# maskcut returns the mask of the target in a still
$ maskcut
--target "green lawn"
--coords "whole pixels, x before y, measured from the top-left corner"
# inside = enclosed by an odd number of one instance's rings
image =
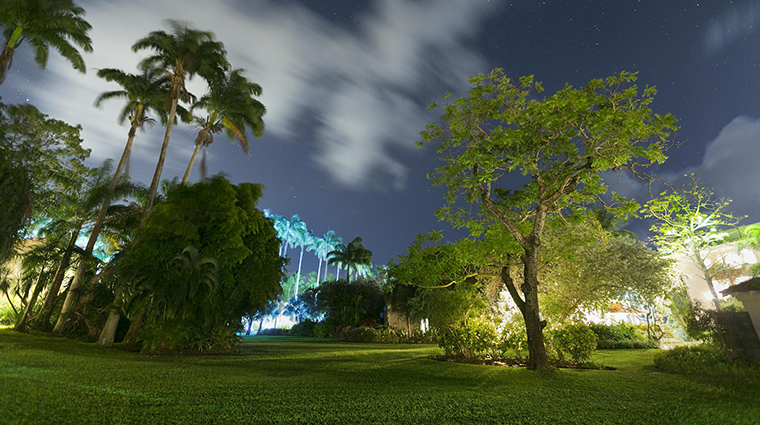
[[[383,423],[442,423],[659,424],[760,424],[760,377],[734,376],[683,376],[658,373],[651,364],[655,350],[600,351],[593,360],[619,368],[615,371],[587,370],[563,370],[553,373],[537,373],[519,369],[436,362],[427,357],[440,351],[435,345],[352,344],[326,340],[277,337],[247,339],[240,354],[208,356],[150,356],[56,338],[22,335],[0,329],[0,423],[236,423]]]

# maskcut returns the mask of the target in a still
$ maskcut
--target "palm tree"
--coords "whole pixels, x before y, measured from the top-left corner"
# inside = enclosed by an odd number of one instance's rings
[[[347,274],[347,282],[350,282],[350,277],[351,269],[355,269],[359,265],[370,265],[372,258],[372,252],[367,249],[360,237],[357,237],[346,245],[340,244],[336,249],[328,253],[328,264],[337,264],[342,265],[346,268]]]
[[[296,242],[301,248],[296,279],[295,292],[294,296],[296,300],[298,299],[299,289],[299,285],[301,274],[301,269],[304,250],[309,251],[314,250],[314,237],[311,231],[307,229],[305,223],[302,222],[303,226],[302,231],[298,233]]]
[[[599,222],[601,229],[609,232],[612,237],[628,237],[636,241],[636,234],[630,230],[620,229],[627,224],[628,221],[612,213],[605,208],[594,208],[592,212],[594,219]]]
[[[74,252],[76,242],[81,232],[90,226],[94,226],[89,239],[97,239],[101,229],[108,216],[119,213],[123,206],[107,206],[111,198],[121,199],[138,194],[143,189],[141,185],[122,179],[113,184],[111,176],[112,172],[112,160],[106,160],[99,168],[93,169],[80,187],[58,194],[59,205],[50,211],[55,214],[43,230],[43,234],[48,233],[65,235],[68,240],[49,291],[39,315],[38,322],[43,329],[48,327],[54,301],[57,295]],[[82,254],[79,268],[88,267],[83,265],[92,255],[95,243],[93,242],[89,250],[85,250]],[[79,285],[74,286],[73,280],[66,295],[68,300],[72,291],[77,292]],[[105,232],[113,240],[113,232]],[[106,205],[107,209],[103,211],[102,205]]]
[[[325,261],[325,271],[324,275],[326,280],[327,270],[326,262],[328,253],[334,249],[335,243],[335,231],[329,230],[322,238],[316,237],[314,239],[314,251],[319,260],[319,264],[317,274],[317,284],[319,284],[323,261]]]
[[[171,34],[161,30],[152,32],[147,36],[139,40],[132,46],[132,50],[136,52],[145,49],[152,50],[153,54],[147,57],[140,63],[140,67],[158,70],[170,79],[169,110],[165,134],[158,162],[149,190],[143,212],[143,219],[149,214],[158,188],[179,99],[189,101],[190,95],[185,86],[185,80],[191,78],[197,73],[209,83],[219,78],[229,66],[226,57],[226,52],[222,43],[215,41],[213,33],[190,29],[187,24],[183,24],[177,21],[169,20],[168,24],[171,28]]]
[[[81,261],[71,284],[54,332],[62,334],[65,321],[73,309],[77,299],[78,289],[89,267],[87,259],[91,256],[108,210],[112,196],[130,156],[133,142],[137,129],[155,122],[147,115],[151,111],[158,111],[163,121],[167,120],[164,110],[168,97],[169,85],[169,78],[158,71],[146,68],[138,75],[130,74],[120,70],[107,68],[98,71],[98,76],[110,82],[115,82],[121,86],[121,90],[110,91],[100,94],[96,100],[95,105],[99,106],[105,100],[117,98],[128,100],[119,117],[119,122],[123,123],[127,117],[131,123],[127,141],[118,165],[112,177],[90,235],[84,254],[85,261]]]
[[[205,178],[206,149],[213,141],[213,136],[224,129],[231,140],[237,139],[241,145],[244,153],[249,154],[249,146],[246,134],[246,129],[251,129],[255,137],[261,137],[264,127],[262,117],[265,112],[265,108],[254,96],[261,96],[261,87],[257,84],[250,82],[243,76],[240,68],[223,74],[220,79],[209,81],[210,91],[191,106],[191,111],[198,109],[206,110],[207,114],[205,118],[197,117],[192,118],[200,129],[194,142],[195,148],[182,180],[183,184],[187,183],[192,168],[199,150],[202,146],[204,150],[202,165],[202,178]]]
[[[0,85],[4,81],[7,73],[11,66],[15,50],[26,40],[35,50],[35,61],[45,70],[49,54],[49,47],[53,47],[79,71],[85,74],[86,70],[85,63],[75,45],[80,47],[86,52],[92,52],[91,40],[87,34],[92,26],[82,18],[85,13],[83,8],[77,6],[70,0],[3,0],[0,4],[0,25],[3,29],[5,43],[0,58]]]

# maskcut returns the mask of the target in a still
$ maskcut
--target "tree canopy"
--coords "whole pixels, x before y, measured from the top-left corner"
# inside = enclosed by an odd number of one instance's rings
[[[549,218],[581,211],[591,204],[599,202],[608,189],[601,172],[627,170],[638,176],[644,176],[643,168],[666,160],[665,151],[671,143],[668,139],[676,129],[675,120],[670,114],[658,115],[650,109],[656,90],[647,86],[641,93],[635,84],[636,74],[624,72],[604,79],[597,79],[580,88],[568,86],[551,96],[538,101],[535,96],[543,91],[542,85],[529,76],[513,81],[498,68],[488,74],[470,78],[472,86],[468,95],[446,104],[439,122],[429,124],[421,134],[423,140],[418,144],[434,143],[444,165],[431,175],[434,185],[446,186],[446,205],[440,209],[438,215],[456,226],[469,228],[473,235],[480,235],[487,227],[500,226],[505,228],[521,249],[511,262],[522,266],[522,283],[518,288],[508,266],[502,269],[502,279],[525,319],[530,355],[529,369],[548,367],[538,304],[539,263],[544,232]],[[613,192],[609,209],[618,213],[634,212],[639,206]],[[516,189],[508,188],[508,181],[528,181]],[[480,207],[475,210],[458,202],[461,198]]]

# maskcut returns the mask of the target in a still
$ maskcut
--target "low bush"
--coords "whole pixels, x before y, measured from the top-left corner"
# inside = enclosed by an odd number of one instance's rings
[[[614,325],[592,324],[588,325],[597,337],[597,349],[626,349],[657,348],[657,343],[649,339],[646,335],[646,327],[642,328],[623,323]]]
[[[565,354],[569,355],[573,362],[580,363],[588,363],[597,345],[597,338],[595,333],[587,326],[583,324],[571,324],[554,330],[549,333],[549,338],[552,345],[556,351],[560,360],[564,360]]]
[[[378,342],[379,338],[379,334],[378,330],[370,326],[360,326],[354,327],[348,326],[341,329],[337,336],[344,341],[353,342]]]
[[[405,330],[399,330],[385,326],[375,325],[362,325],[360,326],[338,326],[336,329],[336,337],[343,340],[353,342],[371,342],[394,343],[432,343],[436,340],[431,332],[423,332],[420,330],[415,330],[410,333]]]
[[[726,371],[728,367],[728,362],[722,350],[714,345],[702,344],[703,345],[677,347],[658,354],[654,357],[654,363],[657,368],[665,372],[676,373],[722,373]]]
[[[294,325],[289,331],[289,335],[294,336],[308,337],[312,337],[317,336],[316,333],[317,322],[309,319],[306,319]]]
[[[262,336],[280,336],[289,335],[290,330],[288,329],[274,328],[272,329],[264,329],[257,333],[257,335]]]
[[[493,324],[485,320],[475,319],[471,319],[466,322],[460,322],[442,329],[436,334],[436,342],[445,352],[445,357],[467,358],[465,359],[484,357],[487,355],[494,356],[498,346],[497,334]]]

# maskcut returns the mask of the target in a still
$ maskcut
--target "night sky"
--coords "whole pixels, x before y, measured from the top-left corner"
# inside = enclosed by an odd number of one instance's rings
[[[191,21],[197,29],[213,31],[226,46],[231,65],[246,69],[246,76],[263,87],[262,101],[267,108],[265,137],[251,140],[250,158],[220,133],[209,150],[209,173],[226,172],[233,182],[261,182],[267,187],[259,206],[281,215],[298,214],[318,236],[331,229],[347,241],[361,235],[379,265],[404,252],[417,234],[442,228],[451,240],[458,235],[433,216],[443,202],[441,188],[433,188],[425,175],[437,166],[433,148],[415,149],[421,129],[441,113],[426,111],[427,104],[441,99],[446,90],[461,96],[467,89],[466,77],[500,67],[513,77],[534,74],[550,95],[568,83],[575,86],[625,70],[639,72],[639,86],[654,85],[659,91],[652,108],[658,113],[674,113],[682,126],[675,139],[683,143],[657,171],[665,179],[696,171],[703,185],[713,187],[718,195],[733,198],[732,210],[748,217],[743,223],[760,222],[757,160],[760,156],[760,70],[757,65],[760,52],[760,1],[540,1],[455,0],[287,1],[112,0],[107,2],[78,0],[93,28],[94,53],[85,55],[89,72],[84,76],[52,51],[46,72],[39,70],[27,45],[18,49],[11,72],[0,89],[3,103],[29,102],[53,117],[82,126],[85,145],[92,149],[91,167],[108,158],[119,158],[128,128],[117,124],[120,101],[111,101],[98,110],[91,105],[100,92],[118,88],[95,77],[96,68],[113,67],[135,72],[140,56],[129,47],[168,18]],[[138,135],[130,175],[149,184],[164,130],[158,126]],[[192,127],[180,126],[173,133],[163,179],[181,176],[190,156],[194,136]],[[642,187],[628,184],[615,190],[645,199]],[[188,87],[199,96],[206,89],[198,77]],[[192,179],[198,180],[200,166],[196,165]],[[632,223],[634,231],[646,227]]]

